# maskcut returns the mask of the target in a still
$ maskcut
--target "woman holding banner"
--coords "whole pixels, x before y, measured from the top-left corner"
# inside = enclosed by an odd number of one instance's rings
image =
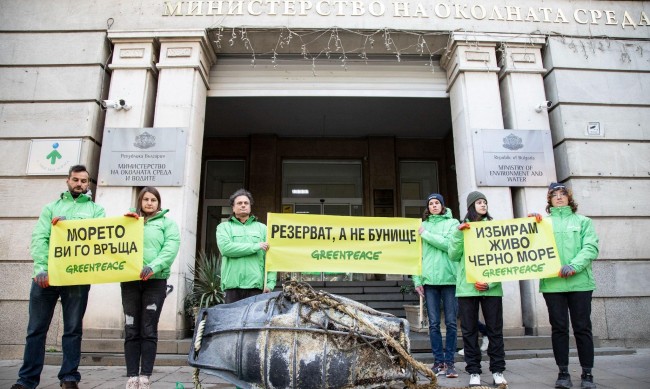
[[[451,210],[445,207],[443,195],[435,193],[428,196],[425,210],[422,218],[423,222],[419,230],[422,241],[422,275],[413,275],[415,289],[419,295],[425,298],[429,322],[429,334],[431,346],[435,361],[432,369],[436,375],[445,375],[449,378],[458,378],[454,365],[454,356],[456,351],[457,337],[457,325],[456,321],[458,309],[455,286],[458,265],[450,261],[447,253],[448,249],[449,238],[459,223],[452,216]],[[446,331],[446,342],[444,350],[440,328],[441,316],[441,301],[444,308]]]
[[[570,191],[562,183],[552,183],[548,189],[546,210],[552,220],[554,235],[562,266],[558,277],[540,279],[540,288],[547,305],[552,332],[552,342],[554,355],[559,371],[555,388],[571,388],[572,384],[568,367],[569,361],[569,316],[574,333],[580,364],[582,368],[581,388],[597,388],[593,381],[594,347],[592,333],[592,324],[590,319],[592,294],[595,287],[595,281],[592,272],[592,261],[597,258],[599,241],[591,219],[576,213],[577,206]]]
[[[145,187],[140,191],[137,201],[137,208],[125,215],[136,218],[144,217],[144,259],[139,281],[121,282],[122,301],[125,317],[125,339],[124,346],[128,380],[125,389],[149,389],[151,385],[150,381],[157,350],[158,324],[167,290],[167,280],[170,275],[170,268],[178,253],[180,244],[180,234],[176,223],[165,216],[169,210],[161,210],[161,195],[155,187]]]
[[[485,282],[468,283],[466,279],[466,270],[464,256],[464,238],[463,231],[470,228],[470,222],[477,222],[493,220],[488,211],[488,203],[485,195],[475,190],[467,196],[467,212],[463,223],[459,225],[456,232],[452,235],[449,246],[449,260],[459,262],[458,275],[456,282],[456,297],[458,297],[459,311],[464,347],[464,356],[466,364],[466,370],[470,375],[469,386],[481,386],[481,352],[478,339],[478,333],[479,305],[483,312],[489,343],[487,351],[490,361],[489,369],[492,373],[495,385],[508,384],[503,374],[505,367],[505,355],[503,339],[503,317],[502,298],[503,294],[500,282],[484,283]]]

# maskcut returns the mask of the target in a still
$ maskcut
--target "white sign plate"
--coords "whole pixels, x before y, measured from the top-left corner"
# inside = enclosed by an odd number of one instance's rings
[[[26,175],[61,175],[68,176],[70,166],[79,164],[82,139],[32,139],[29,154]]]
[[[546,186],[555,180],[556,175],[555,170],[551,135],[549,130],[534,130],[480,129],[474,131],[473,136],[475,168],[477,185],[482,186],[503,186],[507,187]]]
[[[104,133],[98,180],[98,185],[103,186],[183,186],[187,130],[183,128],[106,128]]]

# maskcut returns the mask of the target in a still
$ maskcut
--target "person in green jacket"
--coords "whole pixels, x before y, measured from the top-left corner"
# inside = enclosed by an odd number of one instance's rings
[[[432,369],[436,375],[445,375],[449,378],[458,378],[454,363],[457,340],[457,301],[455,295],[457,264],[450,261],[447,253],[448,249],[449,238],[459,222],[452,217],[451,210],[445,207],[443,195],[437,193],[433,193],[428,196],[419,232],[422,242],[422,275],[413,275],[413,280],[417,293],[425,299],[429,323],[429,335],[434,361]],[[444,349],[440,330],[441,318],[441,307],[445,310],[446,340]]]
[[[70,168],[66,183],[68,191],[62,193],[59,199],[46,205],[41,212],[37,223],[33,231],[30,247],[30,253],[34,262],[29,301],[29,314],[23,364],[19,371],[19,378],[11,389],[32,389],[38,386],[44,362],[46,338],[58,299],[60,298],[64,325],[62,340],[62,362],[58,377],[63,388],[77,388],[81,377],[78,368],[80,361],[84,314],[86,309],[90,285],[50,286],[48,272],[48,258],[51,228],[61,220],[71,220],[101,218],[105,216],[104,208],[93,202],[89,192],[89,173],[84,165],[75,165]]]
[[[254,201],[251,193],[244,189],[239,189],[231,195],[229,199],[233,214],[229,219],[219,224],[216,231],[217,243],[222,258],[221,275],[222,288],[225,293],[225,303],[232,303],[245,298],[269,292],[274,289],[276,280],[276,272],[269,272],[265,281],[265,255],[270,245],[266,242],[267,232],[266,225],[258,221],[256,217],[251,213]]]
[[[469,386],[481,386],[481,352],[478,339],[479,306],[483,312],[489,342],[487,352],[490,359],[490,367],[495,385],[508,384],[503,374],[505,370],[505,355],[503,337],[503,314],[502,299],[503,293],[500,281],[488,283],[483,282],[469,283],[466,279],[466,269],[464,255],[464,236],[463,231],[471,228],[469,223],[493,220],[488,211],[488,204],[485,194],[474,190],[467,197],[467,213],[462,224],[460,224],[450,240],[449,249],[449,260],[459,262],[458,275],[456,281],[456,296],[458,297],[459,311],[464,348],[464,357],[466,364],[466,370],[470,375]]]
[[[559,372],[555,388],[571,388],[572,384],[568,368],[569,362],[569,316],[574,333],[580,364],[582,368],[581,381],[581,388],[595,388],[592,372],[594,361],[594,347],[592,333],[592,324],[590,319],[592,294],[595,289],[595,282],[592,271],[592,262],[597,258],[599,241],[591,219],[576,213],[577,207],[570,190],[562,183],[552,183],[548,190],[546,211],[550,214],[556,243],[562,266],[558,277],[540,279],[540,288],[547,305],[552,332],[552,342],[554,355]]]
[[[124,215],[136,218],[144,217],[143,267],[139,276],[140,280],[120,283],[122,302],[125,318],[125,337],[124,346],[127,377],[126,389],[149,389],[151,385],[150,377],[152,373],[157,351],[158,331],[158,324],[167,292],[167,280],[170,275],[170,268],[178,253],[180,245],[180,234],[177,224],[166,216],[168,210],[161,209],[161,195],[155,187],[144,187],[139,193],[136,209]]]

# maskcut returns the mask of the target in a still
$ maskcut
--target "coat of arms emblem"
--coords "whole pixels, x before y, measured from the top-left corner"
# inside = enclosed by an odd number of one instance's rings
[[[152,135],[147,132],[145,132],[141,134],[136,136],[134,146],[141,149],[147,149],[151,147],[155,146],[155,142],[156,138]]]
[[[503,147],[510,150],[516,150],[520,149],[524,147],[523,143],[522,138],[519,137],[513,134],[511,134],[504,138],[503,139]]]

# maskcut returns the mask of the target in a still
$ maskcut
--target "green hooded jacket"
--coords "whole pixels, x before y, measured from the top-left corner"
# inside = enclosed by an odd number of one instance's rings
[[[587,291],[595,290],[595,282],[592,271],[592,262],[597,258],[599,250],[598,246],[599,242],[591,219],[573,212],[569,206],[550,207],[550,216],[553,226],[555,240],[562,265],[571,264],[576,272],[573,276],[566,278],[557,277],[540,279],[540,292],[545,293]]]
[[[222,290],[237,288],[248,289],[264,289],[265,261],[265,251],[260,248],[259,243],[266,241],[267,229],[265,225],[257,221],[256,217],[251,215],[243,224],[234,216],[219,224],[216,232],[217,242],[222,258],[221,274]],[[267,279],[267,288],[273,291],[276,281],[276,272],[269,272]]]
[[[161,210],[160,212],[146,220],[144,224],[144,261],[143,265],[151,267],[154,273],[151,278],[158,279],[168,279],[170,275],[170,268],[178,253],[180,245],[180,233],[177,224],[172,220],[165,217],[169,210]]]
[[[93,202],[91,197],[85,194],[80,194],[75,200],[68,190],[61,194],[59,199],[46,205],[42,210],[36,225],[33,231],[30,246],[30,253],[34,261],[33,277],[42,272],[48,272],[48,258],[50,238],[52,225],[51,222],[54,217],[65,217],[66,220],[75,220],[97,218],[105,217],[105,211],[103,207]]]
[[[457,273],[458,264],[449,260],[448,251],[449,238],[460,222],[453,218],[451,211],[448,207],[444,215],[430,215],[422,224],[425,230],[421,235],[422,243],[422,275],[413,275],[414,286],[431,285],[455,285]]]
[[[503,296],[502,286],[500,282],[492,282],[488,283],[489,287],[487,291],[480,291],[475,288],[473,283],[468,283],[466,279],[466,270],[464,254],[464,235],[463,231],[456,229],[456,231],[452,234],[449,245],[449,258],[453,261],[459,262],[458,274],[456,282],[456,297],[468,297],[491,296]]]

